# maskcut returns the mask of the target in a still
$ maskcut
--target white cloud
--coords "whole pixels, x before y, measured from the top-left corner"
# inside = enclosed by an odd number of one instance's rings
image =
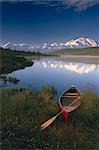
[[[99,0],[64,0],[64,5],[67,5],[69,7],[74,7],[77,9],[75,10],[82,11],[83,9],[83,11],[87,9],[89,7],[91,7],[97,4],[99,4]]]
[[[17,2],[24,2],[22,1],[27,2],[33,2],[34,5],[38,5],[43,4],[44,5],[53,7],[56,6],[59,8],[63,8],[67,9],[71,7],[72,7],[76,8],[74,9],[78,11],[83,11],[90,7],[95,6],[93,5],[99,4],[99,0],[0,0],[1,1]]]

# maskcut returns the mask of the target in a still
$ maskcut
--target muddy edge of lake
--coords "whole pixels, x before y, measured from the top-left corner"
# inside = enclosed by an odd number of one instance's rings
[[[58,57],[57,56],[57,60],[65,62],[75,62],[84,63],[95,64],[99,65],[99,56],[91,56],[79,55],[81,56],[77,55],[62,55]]]

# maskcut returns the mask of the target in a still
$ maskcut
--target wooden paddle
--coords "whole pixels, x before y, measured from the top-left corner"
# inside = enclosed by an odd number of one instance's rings
[[[67,107],[69,107],[77,101],[80,97],[78,98],[72,102],[72,103],[65,107],[65,109],[64,109],[60,112],[51,118],[41,125],[41,130],[43,130],[49,126],[51,123],[52,125],[52,121],[53,123],[55,119],[61,114],[62,114],[63,111],[67,109],[69,108]]]
[[[41,125],[41,130],[43,130],[49,126],[51,124],[53,124],[51,123],[55,121],[54,120],[65,110],[63,110],[56,115],[51,118]]]

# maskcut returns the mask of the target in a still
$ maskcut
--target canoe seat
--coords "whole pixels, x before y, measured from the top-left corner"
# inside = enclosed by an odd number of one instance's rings
[[[69,97],[70,97],[72,96],[70,95],[65,95],[67,96],[62,96],[62,98]],[[73,95],[72,97],[77,97],[79,96],[77,95]]]
[[[68,95],[74,95],[72,96],[79,94],[77,93],[65,93]]]

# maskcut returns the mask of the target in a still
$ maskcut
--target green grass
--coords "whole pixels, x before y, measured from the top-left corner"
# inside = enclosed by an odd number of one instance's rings
[[[14,77],[10,77],[9,75],[8,80],[8,81],[14,84],[16,84],[20,81]]]
[[[1,74],[0,77],[0,78],[3,82],[4,83],[3,86],[6,85],[7,82],[11,83],[16,84],[20,82],[20,80],[19,80],[15,77],[8,76],[8,77],[5,75]]]
[[[54,115],[60,111],[60,109],[57,102],[54,97],[55,97],[56,91],[53,87],[40,87],[42,88],[38,91],[29,89],[23,90],[25,91],[20,92],[20,90],[14,89],[2,89],[0,94],[1,98],[0,97],[1,111],[1,139],[0,143],[1,145],[1,149],[47,149],[52,150],[67,149],[99,149],[99,99],[94,93],[90,91],[86,91],[82,96],[82,103],[80,107],[77,111],[71,113],[69,117],[69,121],[68,124],[66,124],[62,115],[57,118],[56,120],[53,124],[43,131],[40,130],[40,125],[49,118]]]
[[[98,55],[99,57],[99,47],[94,47],[96,48],[76,48],[76,49],[74,48],[64,49],[51,52],[54,54],[61,55],[89,55],[93,56],[93,55],[97,56]]]

